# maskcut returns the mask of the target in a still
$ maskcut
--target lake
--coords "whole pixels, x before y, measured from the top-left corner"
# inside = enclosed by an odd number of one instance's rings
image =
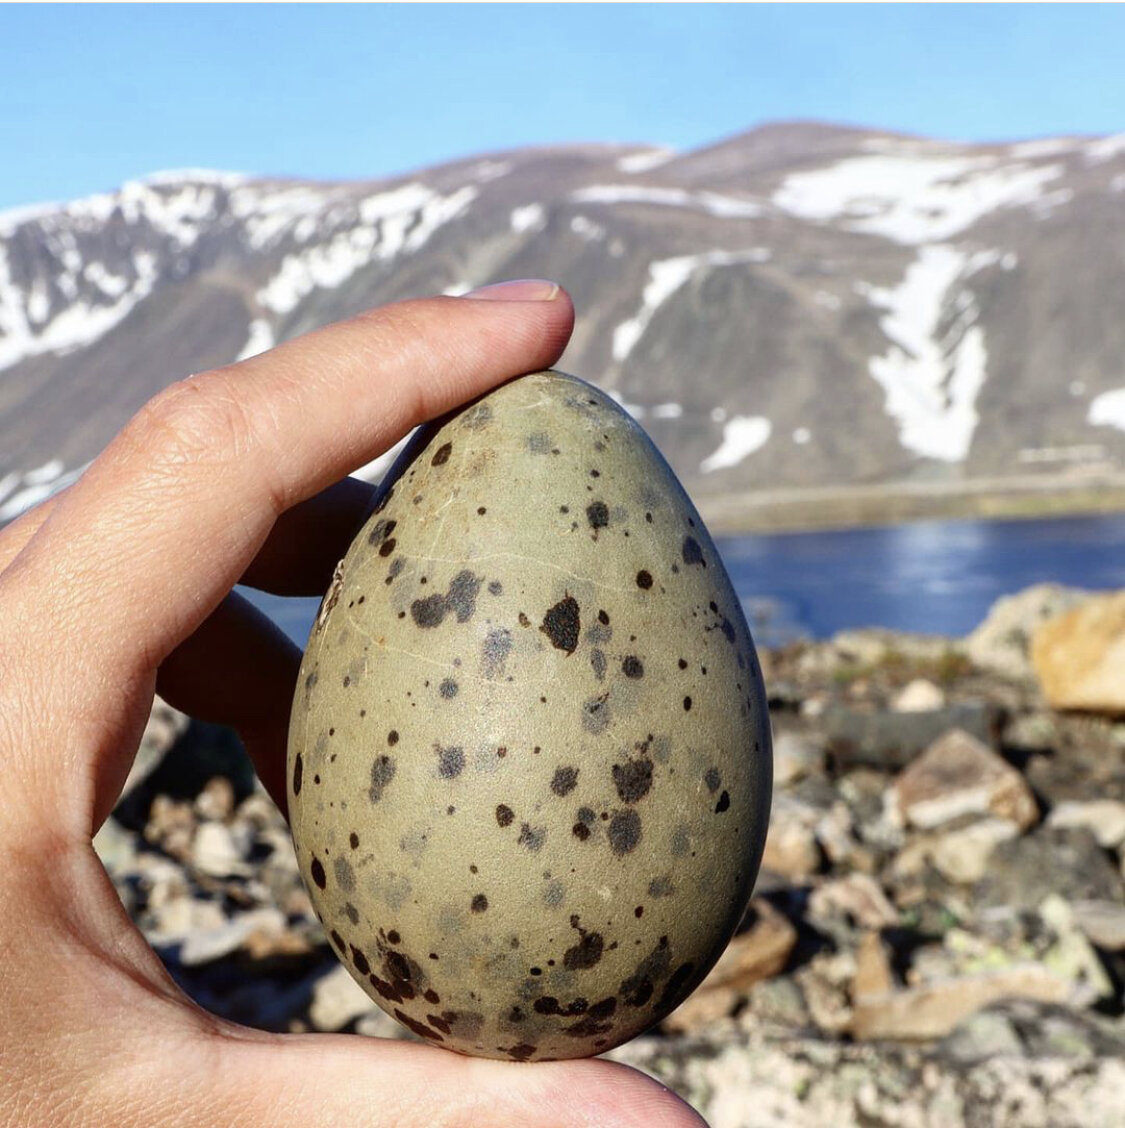
[[[802,636],[825,638],[843,629],[874,626],[906,631],[958,636],[973,630],[997,598],[1045,580],[1090,589],[1125,588],[1125,515],[1018,521],[938,521],[839,531],[744,536],[720,539],[717,543],[760,645],[771,646]],[[318,605],[317,599],[287,599],[254,592],[245,592],[303,647]]]

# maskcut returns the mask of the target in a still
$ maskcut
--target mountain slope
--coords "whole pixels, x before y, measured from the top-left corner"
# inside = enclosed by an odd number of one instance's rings
[[[1046,482],[1093,478],[1125,470],[1125,321],[1118,312],[1125,274],[1125,135],[969,146],[816,123],[772,124],[694,152],[593,145],[492,154],[381,182],[323,184],[199,172],[164,174],[70,204],[0,214],[0,519],[9,517],[85,464],[149,395],[184,374],[252,354],[324,322],[406,295],[463,290],[502,277],[549,276],[566,283],[579,305],[580,321],[562,366],[605,386],[639,415],[696,498],[789,488],[1043,476]]]

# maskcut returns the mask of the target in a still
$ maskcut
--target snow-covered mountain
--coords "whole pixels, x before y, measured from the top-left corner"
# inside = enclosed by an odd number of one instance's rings
[[[10,517],[75,474],[152,392],[187,373],[248,356],[323,323],[405,295],[463,291],[484,281],[531,275],[559,278],[575,296],[581,318],[562,367],[602,384],[642,420],[697,498],[775,488],[1041,475],[1061,480],[1125,471],[1125,136],[1053,139],[1001,145],[966,145],[811,123],[783,122],[687,154],[643,146],[579,146],[488,155],[381,182],[312,183],[198,171],[161,174],[82,201],[0,213],[0,520]]]

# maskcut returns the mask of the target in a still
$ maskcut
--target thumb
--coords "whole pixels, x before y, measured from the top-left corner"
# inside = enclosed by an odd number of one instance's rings
[[[345,1035],[271,1035],[239,1030],[237,1039],[219,1035],[228,1042],[214,1080],[231,1091],[221,1107],[250,1124],[297,1125],[344,1124],[448,1126],[702,1126],[706,1124],[693,1109],[665,1087],[630,1067],[602,1060],[525,1064],[473,1058],[413,1043]]]

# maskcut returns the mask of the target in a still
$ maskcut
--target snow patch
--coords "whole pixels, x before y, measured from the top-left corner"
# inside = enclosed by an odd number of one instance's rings
[[[774,193],[772,203],[793,216],[819,222],[841,219],[849,230],[883,236],[907,246],[942,241],[964,230],[997,209],[1032,204],[1042,196],[1044,185],[1065,172],[1061,164],[1035,166],[1001,163],[992,157],[884,155],[849,158],[829,167],[790,175]]]
[[[1118,133],[1087,143],[1084,149],[1084,156],[1088,164],[1095,164],[1109,161],[1120,155],[1125,153],[1125,133]]]
[[[618,325],[614,331],[612,346],[613,359],[618,363],[624,361],[640,339],[660,306],[665,302],[700,269],[768,261],[771,253],[762,247],[739,252],[713,251],[656,261],[650,265],[648,281],[643,291],[641,308],[633,317]]]
[[[811,439],[811,431],[806,427],[797,427],[792,433],[792,438],[793,442],[799,445],[807,444]]]
[[[137,252],[133,258],[136,277],[108,304],[96,304],[86,301],[74,301],[52,319],[46,321],[34,315],[46,313],[37,298],[26,296],[12,279],[6,248],[0,246],[0,370],[8,368],[28,357],[49,353],[65,353],[88,345],[119,324],[152,289],[158,274],[155,256],[147,252]]]
[[[1087,423],[1096,426],[1110,426],[1125,431],[1125,388],[1121,388],[1104,392],[1095,397],[1090,403],[1087,415]]]
[[[569,225],[571,231],[588,241],[599,241],[605,237],[607,231],[603,226],[592,221],[586,217],[580,215],[572,218]]]
[[[1074,152],[1077,148],[1079,143],[1072,138],[1048,138],[1027,141],[1014,144],[1008,147],[1008,155],[1016,160],[1031,160],[1052,157]]]
[[[654,406],[652,410],[653,418],[662,419],[674,419],[682,417],[683,413],[683,408],[681,404],[674,402],[666,402]]]
[[[532,203],[515,209],[511,212],[510,221],[511,230],[516,233],[521,233],[541,230],[546,223],[546,214],[542,204]]]
[[[22,473],[18,471],[5,475],[0,484],[0,524],[12,521],[28,510],[76,481],[85,470],[89,463],[67,473],[61,460],[53,459],[41,466]]]
[[[286,256],[275,274],[256,295],[261,305],[279,315],[288,314],[315,289],[334,289],[363,267],[373,262],[393,259],[403,251],[413,251],[424,245],[439,228],[462,213],[479,193],[475,187],[464,187],[449,196],[442,196],[419,184],[365,198],[358,206],[359,225],[338,232],[332,239]]]
[[[699,465],[704,474],[734,466],[764,446],[771,436],[772,424],[767,418],[759,416],[750,417],[733,416],[724,424],[722,441],[719,447]]]
[[[676,150],[669,148],[659,147],[627,155],[618,159],[616,166],[618,170],[627,174],[635,174],[645,172],[663,165],[676,157]]]
[[[950,246],[923,246],[897,289],[865,288],[870,302],[889,311],[879,324],[892,343],[887,353],[869,360],[869,372],[884,390],[886,411],[898,422],[900,442],[908,449],[926,457],[953,462],[966,458],[979,417],[974,406],[986,375],[986,352],[982,328],[973,324],[977,311],[970,291],[950,294],[968,264],[968,255]],[[939,341],[938,334],[943,315],[950,306],[959,312]]]
[[[247,341],[236,357],[237,362],[260,354],[274,347],[276,343],[272,327],[267,319],[261,318],[255,318],[249,324]]]
[[[753,218],[761,215],[764,209],[760,203],[742,198],[733,197],[705,191],[691,192],[685,189],[635,185],[593,185],[571,193],[570,200],[577,203],[609,204],[636,203],[699,209],[721,218]]]

